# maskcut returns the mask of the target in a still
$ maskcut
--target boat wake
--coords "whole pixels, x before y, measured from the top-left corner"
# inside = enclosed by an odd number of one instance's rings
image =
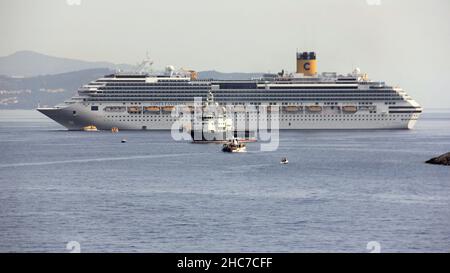
[[[4,164],[0,164],[0,168],[24,167],[31,166],[57,165],[60,164],[84,163],[95,162],[114,161],[127,160],[141,159],[156,158],[166,158],[199,155],[208,154],[206,153],[180,153],[178,154],[172,154],[150,155],[135,156],[123,157],[115,157],[93,158],[80,159],[68,160],[56,161],[36,162],[22,163]]]

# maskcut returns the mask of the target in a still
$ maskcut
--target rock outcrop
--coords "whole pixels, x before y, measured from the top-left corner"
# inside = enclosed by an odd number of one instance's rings
[[[445,165],[450,166],[450,152],[449,152],[434,158],[432,158],[425,162],[426,163],[432,164]]]

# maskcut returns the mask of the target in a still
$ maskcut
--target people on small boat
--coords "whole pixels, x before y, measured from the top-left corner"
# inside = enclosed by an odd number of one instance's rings
[[[245,152],[246,150],[246,145],[243,143],[239,142],[239,140],[235,138],[223,145],[222,151],[225,152]]]
[[[285,157],[283,157],[280,162],[280,164],[288,164],[288,159]]]

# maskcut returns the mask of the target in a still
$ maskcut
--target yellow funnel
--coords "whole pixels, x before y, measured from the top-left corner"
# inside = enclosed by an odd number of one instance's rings
[[[313,52],[297,52],[297,73],[301,73],[306,76],[313,76],[317,74],[317,67],[316,54]]]

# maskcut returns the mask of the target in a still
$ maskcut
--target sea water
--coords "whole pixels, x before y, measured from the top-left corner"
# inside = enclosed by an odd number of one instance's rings
[[[229,154],[221,152],[221,146],[216,144],[193,144],[188,141],[174,141],[168,131],[79,132],[66,130],[36,111],[0,111],[0,252],[68,252],[67,244],[74,241],[82,252],[369,252],[366,246],[376,244],[381,252],[450,252],[450,167],[425,164],[426,160],[450,150],[450,110],[428,111],[422,115],[414,130],[353,130],[281,131],[279,148],[270,152],[260,151],[260,143],[248,143],[248,153]],[[289,165],[280,164],[281,157],[288,157]]]

